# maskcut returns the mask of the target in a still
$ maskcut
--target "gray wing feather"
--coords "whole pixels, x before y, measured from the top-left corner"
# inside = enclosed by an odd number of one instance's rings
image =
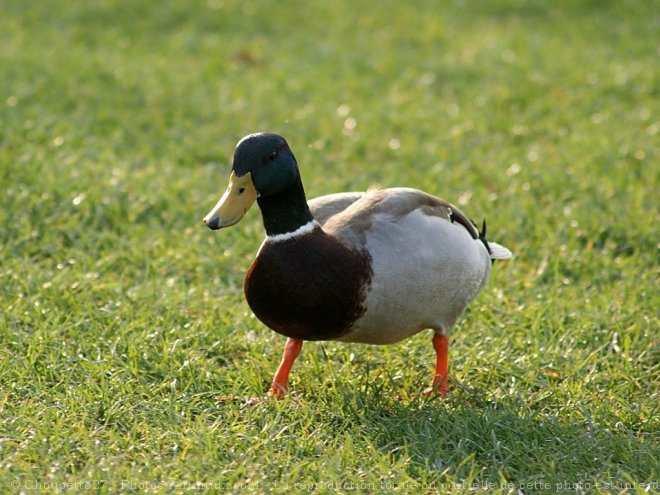
[[[348,192],[326,195],[310,200],[308,204],[313,215],[318,222],[323,225],[333,216],[343,211],[358,200],[363,197],[365,193],[361,192]]]
[[[309,202],[313,214],[326,230],[355,246],[363,246],[365,241],[365,234],[369,229],[376,216],[384,214],[393,222],[415,210],[419,209],[426,215],[437,216],[462,225],[470,236],[477,240],[479,235],[478,231],[465,215],[454,206],[447,202],[416,189],[405,188],[372,189],[364,193],[343,193],[324,196],[315,199]]]

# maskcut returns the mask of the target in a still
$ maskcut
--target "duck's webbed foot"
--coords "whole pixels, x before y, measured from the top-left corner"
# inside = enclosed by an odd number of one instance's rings
[[[303,344],[303,340],[291,338],[288,338],[284,350],[282,360],[279,366],[269,390],[268,394],[270,397],[281,398],[285,397],[289,388],[288,378],[292,367],[301,350]]]

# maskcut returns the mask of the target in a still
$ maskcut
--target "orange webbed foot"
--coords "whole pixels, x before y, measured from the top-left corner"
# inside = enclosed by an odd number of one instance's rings
[[[287,395],[289,387],[288,378],[292,367],[301,350],[303,343],[301,339],[288,338],[284,350],[282,360],[273,380],[272,384],[268,392],[268,397],[279,399],[283,398]]]
[[[288,388],[288,383],[273,383],[270,388],[267,394],[267,398],[282,399],[287,396],[289,387]]]
[[[436,382],[435,380],[431,385],[422,391],[422,395],[428,397],[437,395],[441,397],[441,398],[445,398],[447,394],[447,381],[445,376],[445,379],[441,379]]]
[[[434,377],[431,386],[426,389],[422,392],[423,395],[428,396],[435,394],[445,397],[447,393],[448,371],[448,360],[449,338],[445,334],[435,333],[433,339],[433,347],[436,354],[436,367]]]

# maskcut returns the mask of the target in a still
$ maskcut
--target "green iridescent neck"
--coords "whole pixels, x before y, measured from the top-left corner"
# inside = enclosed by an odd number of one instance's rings
[[[289,233],[294,231],[313,220],[313,216],[309,210],[302,183],[299,176],[291,186],[276,194],[264,196],[260,196],[257,201],[262,213],[263,222],[267,235],[270,236]]]

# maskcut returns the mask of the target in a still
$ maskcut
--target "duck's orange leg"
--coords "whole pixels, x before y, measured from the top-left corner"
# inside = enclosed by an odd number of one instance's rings
[[[435,333],[433,339],[433,345],[436,355],[436,367],[432,385],[423,392],[426,394],[430,394],[436,391],[441,395],[446,395],[448,378],[448,358],[449,340],[448,336],[439,333]]]
[[[269,391],[269,395],[278,398],[283,398],[288,391],[288,378],[292,367],[301,350],[303,344],[303,340],[291,338],[288,338],[284,348],[282,360],[276,373]]]

